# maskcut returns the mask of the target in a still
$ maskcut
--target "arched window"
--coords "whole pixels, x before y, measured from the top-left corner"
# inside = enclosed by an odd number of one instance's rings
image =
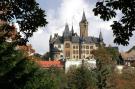
[[[66,43],[65,46],[65,48],[70,48],[70,43]]]

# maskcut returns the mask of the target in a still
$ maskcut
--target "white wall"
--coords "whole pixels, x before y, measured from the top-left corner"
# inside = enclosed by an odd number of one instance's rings
[[[71,68],[69,67],[74,66],[78,67],[82,64],[82,60],[67,60],[65,63],[65,72],[66,72]],[[84,60],[84,61],[87,65],[87,66],[91,68],[95,68],[96,66],[96,60],[94,59],[86,60],[88,59]]]

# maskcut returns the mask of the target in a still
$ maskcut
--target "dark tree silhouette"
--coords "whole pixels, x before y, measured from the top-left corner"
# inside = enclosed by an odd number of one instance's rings
[[[133,34],[133,31],[135,31],[135,15],[134,17],[135,13],[135,0],[102,0],[96,3],[96,7],[93,9],[95,16],[101,15],[100,16],[100,18],[104,20],[105,21],[107,21],[111,19],[116,17],[117,15],[117,11],[120,11],[122,13],[121,17],[118,21],[114,21],[112,25],[111,26],[115,37],[114,42],[115,43],[120,45],[120,44],[124,45],[128,45],[129,43],[128,41],[130,40],[130,36],[131,38]]]
[[[15,17],[20,27],[20,32],[24,34],[25,35],[23,39],[19,40],[20,41],[24,43],[25,43],[29,40],[27,39],[32,36],[34,31],[35,33],[38,29],[38,27],[45,26],[46,26],[47,22],[45,18],[46,17],[45,12],[45,11],[40,8],[38,2],[37,4],[36,0],[1,0],[0,3],[0,19],[5,21],[10,22],[12,19],[13,18]],[[21,37],[21,36],[19,37],[18,35],[18,39],[22,38]]]

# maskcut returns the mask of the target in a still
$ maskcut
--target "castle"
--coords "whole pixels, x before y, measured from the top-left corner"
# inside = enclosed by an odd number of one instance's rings
[[[88,22],[85,15],[85,12],[83,12],[82,20],[81,20],[79,24],[80,28],[80,36],[76,33],[74,31],[73,25],[71,30],[70,32],[68,24],[65,25],[65,29],[62,36],[58,35],[59,34],[54,34],[54,37],[50,36],[49,44],[50,48],[51,59],[53,59],[58,60],[62,58],[63,59],[67,59],[71,60],[69,59],[75,60],[84,59],[88,59],[92,57],[91,51],[98,48],[100,45],[104,45],[102,34],[100,31],[99,37],[96,37],[88,36]]]

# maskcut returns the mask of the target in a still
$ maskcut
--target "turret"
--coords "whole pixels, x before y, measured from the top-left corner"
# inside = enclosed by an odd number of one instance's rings
[[[99,42],[103,42],[103,38],[102,33],[100,30],[99,38]]]
[[[74,36],[74,32],[73,25],[72,26],[71,32],[72,36]]]
[[[64,40],[70,40],[71,33],[70,33],[68,24],[66,24],[65,27],[65,29],[63,33]]]
[[[100,30],[99,38],[99,42],[101,46],[105,46],[104,41],[103,43],[103,39],[102,32]]]

